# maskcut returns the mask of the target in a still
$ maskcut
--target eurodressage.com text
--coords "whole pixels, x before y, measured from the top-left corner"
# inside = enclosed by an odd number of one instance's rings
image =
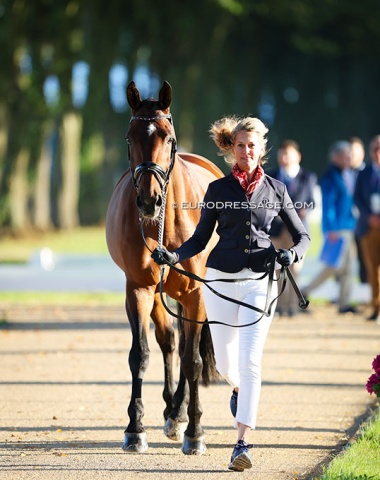
[[[284,208],[300,210],[305,209],[310,209],[314,208],[314,202],[298,202],[290,203],[273,202],[265,201],[257,203],[255,202],[228,202],[230,201],[222,202],[219,201],[215,202],[192,202],[172,203],[172,208],[175,209],[189,210],[202,209],[232,209],[236,210],[243,209],[249,209],[253,210],[258,209],[274,209],[278,210]]]

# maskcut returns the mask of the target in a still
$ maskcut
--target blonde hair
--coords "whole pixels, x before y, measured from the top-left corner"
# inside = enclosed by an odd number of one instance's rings
[[[236,116],[226,116],[212,124],[209,131],[211,137],[219,149],[218,155],[224,156],[227,163],[233,163],[234,159],[232,154],[232,150],[235,140],[237,134],[241,131],[256,132],[258,135],[260,144],[263,146],[264,154],[259,163],[263,163],[263,158],[266,154],[267,139],[266,136],[268,129],[260,119],[253,117],[248,117],[240,118]]]

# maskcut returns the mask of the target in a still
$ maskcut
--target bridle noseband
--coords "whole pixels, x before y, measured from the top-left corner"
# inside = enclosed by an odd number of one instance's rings
[[[151,172],[155,177],[160,185],[162,192],[168,184],[175,160],[175,155],[177,151],[177,143],[174,135],[170,138],[171,144],[170,163],[166,172],[159,164],[150,161],[141,163],[133,170],[131,166],[132,177],[135,189],[138,191],[142,176],[144,173]],[[152,117],[136,116],[131,116],[130,123],[135,120],[138,120],[151,122],[162,119],[168,119],[173,127],[172,115],[170,114],[163,114]],[[131,165],[130,146],[128,142],[128,158]]]

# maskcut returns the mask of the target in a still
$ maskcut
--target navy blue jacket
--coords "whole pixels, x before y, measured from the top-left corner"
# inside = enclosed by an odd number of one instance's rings
[[[219,236],[219,241],[208,257],[206,266],[226,272],[233,273],[240,271],[244,268],[249,268],[257,272],[265,271],[265,261],[274,250],[269,234],[273,219],[279,215],[288,229],[294,241],[293,249],[296,254],[296,260],[300,260],[308,249],[310,242],[310,238],[296,212],[284,184],[266,175],[261,183],[248,200],[243,189],[233,175],[229,175],[213,182],[209,186],[205,196],[200,220],[193,235],[180,247],[175,251],[179,256],[179,262],[191,257],[202,251],[209,241],[216,225],[216,231]]]
[[[357,178],[354,194],[354,202],[359,211],[359,217],[356,226],[356,231],[359,237],[360,237],[366,234],[369,228],[368,219],[371,214],[378,213],[371,210],[371,196],[375,193],[380,194],[380,176],[373,167],[373,165],[371,164],[366,166],[364,170],[360,171]]]

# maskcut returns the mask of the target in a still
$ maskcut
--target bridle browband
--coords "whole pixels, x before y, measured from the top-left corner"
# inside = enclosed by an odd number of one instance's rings
[[[162,192],[168,184],[175,160],[175,155],[177,151],[177,144],[175,136],[170,138],[171,144],[170,163],[166,172],[159,164],[150,161],[141,163],[133,170],[131,166],[132,179],[136,190],[138,190],[142,175],[145,173],[150,172],[153,174],[160,185]],[[173,127],[172,115],[170,114],[162,114],[151,117],[139,116],[131,116],[130,122],[137,120],[151,122],[162,119],[168,119]],[[130,146],[128,142],[128,158],[131,165]]]

